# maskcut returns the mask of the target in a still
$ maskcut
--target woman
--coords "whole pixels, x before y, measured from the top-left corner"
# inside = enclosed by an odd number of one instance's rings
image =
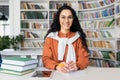
[[[83,69],[87,67],[89,63],[88,50],[88,48],[86,42],[86,36],[80,26],[79,21],[76,15],[76,12],[70,7],[66,5],[65,5],[61,7],[60,7],[57,12],[53,22],[50,27],[50,28],[47,33],[45,37],[45,40],[43,52],[43,56],[42,58],[44,67],[51,69],[56,70],[63,72],[67,72],[76,71],[80,69],[82,70]]]

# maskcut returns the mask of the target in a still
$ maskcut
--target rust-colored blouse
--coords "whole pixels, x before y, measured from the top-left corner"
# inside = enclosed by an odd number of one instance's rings
[[[58,61],[58,40],[56,40],[52,38],[47,37],[45,41],[43,52],[43,57],[42,58],[44,67],[51,69],[53,69],[54,70],[56,66],[57,65],[62,61]],[[76,55],[76,61],[77,59],[76,64],[80,69],[83,69],[87,67],[89,63],[88,53],[83,47],[82,42],[80,38],[79,38],[74,42],[72,43],[74,47]],[[76,34],[73,32],[69,32],[66,34],[63,33],[59,31],[58,34],[59,37],[70,38],[74,36]],[[66,59],[66,58],[68,50],[68,45],[67,45],[65,50],[63,62],[64,61],[65,63]]]

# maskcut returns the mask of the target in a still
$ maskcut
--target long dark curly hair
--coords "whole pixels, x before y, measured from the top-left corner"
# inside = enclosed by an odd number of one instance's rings
[[[71,12],[73,16],[73,22],[70,28],[70,31],[73,32],[78,32],[80,36],[80,38],[82,41],[82,43],[85,49],[89,52],[88,47],[86,41],[86,36],[82,29],[78,19],[76,15],[76,13],[74,9],[69,6],[65,5],[63,5],[63,6],[59,8],[54,18],[53,22],[50,27],[50,28],[47,32],[47,33],[44,38],[45,39],[50,32],[55,32],[60,31],[60,25],[59,20],[60,12],[61,14],[62,10],[66,10],[66,9],[71,11]]]

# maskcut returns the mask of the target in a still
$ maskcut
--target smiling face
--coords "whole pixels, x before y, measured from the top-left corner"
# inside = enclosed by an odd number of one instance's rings
[[[73,16],[70,10],[66,9],[62,11],[61,12],[59,17],[60,25],[60,31],[64,33],[66,33],[70,31],[70,28],[73,22]]]

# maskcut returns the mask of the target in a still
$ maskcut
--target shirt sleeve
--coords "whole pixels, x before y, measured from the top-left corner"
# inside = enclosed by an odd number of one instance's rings
[[[86,68],[89,64],[89,57],[88,53],[84,48],[82,44],[82,42],[79,38],[78,40],[77,53],[77,60],[76,65],[81,69],[82,69]]]
[[[51,43],[52,45],[51,40],[51,38],[46,38],[44,45],[43,52],[42,60],[43,62],[44,67],[48,68],[49,69],[55,69],[56,65],[58,65],[58,62],[54,60],[53,59],[53,55],[52,57],[53,54],[51,48]]]

